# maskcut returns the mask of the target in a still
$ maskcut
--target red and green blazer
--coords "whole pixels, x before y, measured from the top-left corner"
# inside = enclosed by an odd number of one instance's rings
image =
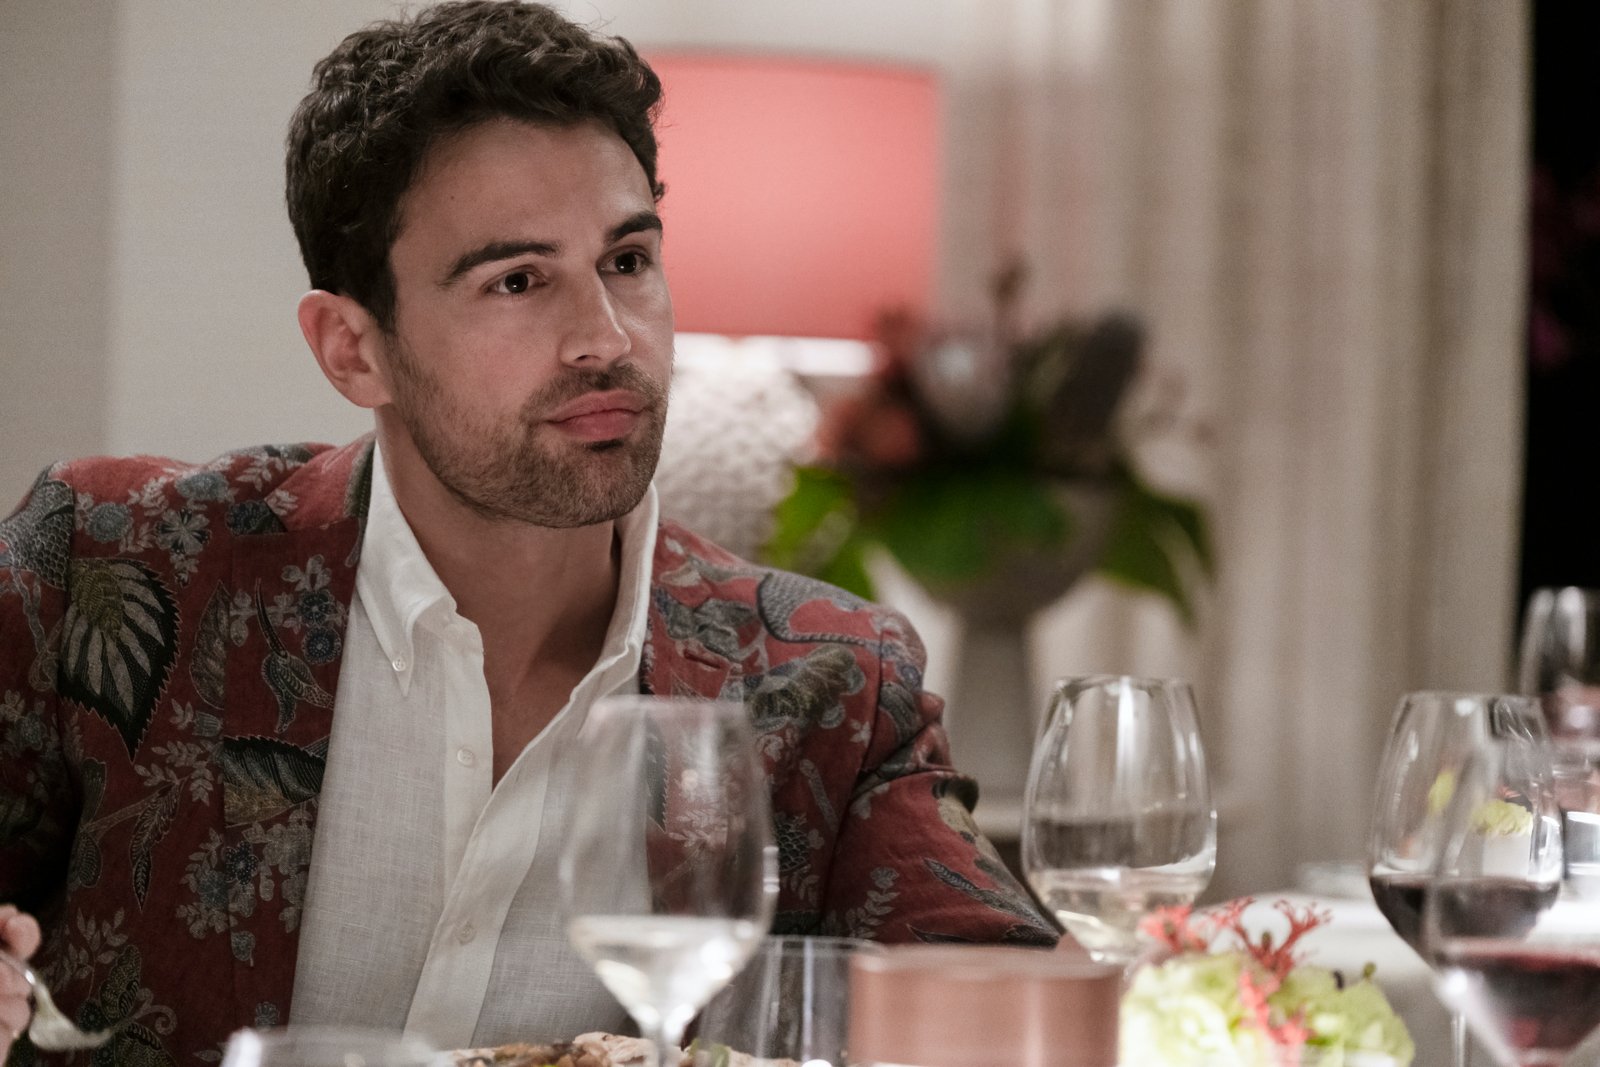
[[[232,1029],[287,1022],[317,809],[372,471],[370,438],[341,448],[302,445],[238,450],[201,466],[148,457],[82,460],[49,468],[0,528],[0,898],[38,914],[46,935],[37,963],[64,1009],[89,1029],[130,1019],[114,1044],[80,1060],[133,1065],[215,1063]],[[650,613],[640,681],[643,692],[741,699],[748,706],[768,769],[781,867],[776,932],[837,934],[886,940],[1052,943],[1056,935],[972,824],[973,783],[950,770],[938,699],[922,691],[923,648],[903,617],[813,580],[746,563],[670,522],[662,524],[654,556]],[[9,1063],[46,1061],[21,1040]]]

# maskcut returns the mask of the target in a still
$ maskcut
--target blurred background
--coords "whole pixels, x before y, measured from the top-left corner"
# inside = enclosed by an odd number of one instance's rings
[[[929,687],[950,694],[957,763],[985,763],[984,692],[1042,711],[1052,677],[1098,671],[1184,676],[1195,683],[1223,828],[1214,896],[1289,887],[1304,862],[1360,860],[1377,757],[1398,695],[1413,688],[1504,689],[1525,588],[1599,579],[1592,534],[1571,519],[1589,475],[1594,329],[1581,260],[1593,257],[1595,135],[1573,121],[1595,86],[1546,71],[1594,69],[1595,16],[1578,4],[1425,0],[807,0],[574,0],[557,6],[656,55],[705,54],[877,66],[933,88],[921,105],[933,124],[915,168],[872,167],[873,181],[922,196],[925,239],[887,248],[823,208],[797,212],[803,227],[835,233],[837,265],[862,259],[925,319],[979,335],[994,322],[996,278],[1025,266],[1005,308],[1019,335],[1120,310],[1141,324],[1144,354],[1124,405],[1138,424],[1123,440],[1145,483],[1204,508],[1216,574],[1193,580],[1194,623],[1186,625],[1170,599],[1086,573],[1022,619],[1023,656],[973,663],[973,615],[874,558],[880,595],[909,613],[930,646]],[[294,324],[304,275],[282,205],[282,135],[315,61],[353,28],[399,9],[384,0],[289,0],[251,5],[192,0],[5,0],[0,10],[0,497],[17,498],[47,461],[81,454],[151,452],[198,460],[246,443],[351,439],[369,427],[321,378]],[[672,199],[694,189],[664,146],[669,273],[677,269]],[[823,367],[788,365],[817,387],[872,367],[845,355]],[[715,250],[693,270],[742,275],[749,253]],[[735,179],[770,150],[736,140],[722,169]],[[791,238],[762,230],[756,254],[782,267]],[[983,789],[1002,799],[1021,783],[993,769]],[[1001,805],[985,816],[1002,838],[1015,820]],[[1534,133],[1562,149],[1533,165]],[[724,332],[785,332],[742,322]],[[859,322],[837,336],[873,339]]]

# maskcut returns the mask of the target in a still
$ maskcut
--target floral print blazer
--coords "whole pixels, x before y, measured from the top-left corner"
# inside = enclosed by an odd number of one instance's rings
[[[370,439],[343,447],[291,446],[242,450],[197,467],[149,457],[83,460],[47,469],[17,511],[0,522],[0,896],[38,914],[46,932],[38,963],[63,1008],[89,1029],[125,1021],[116,1041],[80,1061],[137,1065],[215,1062],[233,1028],[288,1022],[298,930],[371,473]],[[923,649],[903,618],[812,580],[748,564],[668,522],[657,540],[642,690],[741,699],[749,707],[770,776],[782,884],[775,930],[897,940],[1053,943],[1055,935],[972,824],[973,785],[949,769],[938,700],[921,691]],[[19,1040],[11,1064],[47,1059]]]

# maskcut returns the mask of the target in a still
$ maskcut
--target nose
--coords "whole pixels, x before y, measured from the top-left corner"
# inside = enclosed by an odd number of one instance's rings
[[[618,361],[628,354],[632,346],[631,339],[618,316],[614,301],[602,277],[596,276],[576,285],[568,305],[568,319],[560,350],[560,358],[564,364],[579,368],[600,369]]]

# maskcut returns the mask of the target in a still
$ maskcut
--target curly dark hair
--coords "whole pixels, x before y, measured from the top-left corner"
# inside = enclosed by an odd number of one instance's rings
[[[562,127],[593,119],[616,131],[638,159],[657,200],[664,190],[656,175],[657,146],[652,126],[661,96],[660,80],[625,39],[593,34],[545,5],[504,0],[467,0],[440,4],[403,19],[381,21],[351,35],[315,66],[312,91],[302,100],[290,124],[286,154],[286,203],[312,287],[351,296],[369,310],[385,330],[393,329],[396,288],[388,256],[400,226],[400,204],[432,144],[482,121],[503,117]]]

